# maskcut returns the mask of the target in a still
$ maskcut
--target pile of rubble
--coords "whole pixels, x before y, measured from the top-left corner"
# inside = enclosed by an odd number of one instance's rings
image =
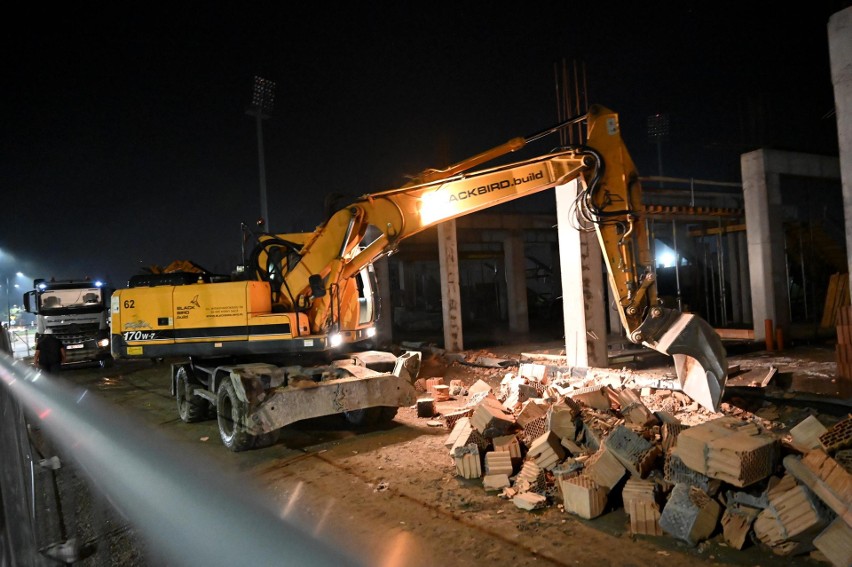
[[[727,545],[740,550],[750,542],[765,546],[777,555],[794,556],[814,551],[838,567],[852,567],[852,415],[827,428],[813,414],[782,435],[773,431],[773,424],[743,410],[717,413],[700,408],[669,380],[640,378],[630,372],[573,368],[550,364],[524,363],[503,378],[498,390],[480,380],[468,388],[455,380],[446,386],[440,377],[422,383],[428,394],[418,401],[417,410],[420,417],[434,417],[436,400],[467,399],[463,406],[442,416],[444,424],[450,431],[445,443],[458,476],[480,480],[484,489],[529,511],[557,504],[568,512],[590,520],[621,505],[629,517],[631,533],[675,537],[694,547],[720,531]]]

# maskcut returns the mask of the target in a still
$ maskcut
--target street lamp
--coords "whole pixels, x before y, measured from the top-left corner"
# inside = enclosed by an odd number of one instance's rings
[[[662,141],[668,138],[670,128],[670,124],[668,115],[663,113],[658,113],[648,117],[647,122],[648,139],[656,144],[658,163],[658,175],[663,178],[663,173],[661,149]],[[660,187],[664,186],[662,180],[660,180]]]
[[[255,117],[256,123],[258,146],[258,153],[260,188],[261,216],[269,232],[271,225],[268,214],[264,154],[262,128],[262,120],[268,117],[274,106],[276,82],[255,76],[252,100],[250,107],[245,113]]]
[[[6,279],[6,288],[7,310],[7,327],[11,330],[11,313],[10,290],[10,280],[7,274]],[[24,274],[19,271],[15,274],[17,278],[23,278]],[[19,288],[19,284],[15,283],[15,288]]]

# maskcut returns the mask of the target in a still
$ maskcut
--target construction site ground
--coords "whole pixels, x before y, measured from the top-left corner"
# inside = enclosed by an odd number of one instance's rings
[[[465,395],[436,403],[436,416],[419,418],[416,406],[401,408],[392,423],[356,430],[338,416],[304,421],[284,428],[280,440],[271,447],[234,454],[221,445],[215,420],[188,424],[180,421],[169,388],[168,362],[118,362],[112,368],[64,370],[58,377],[98,394],[128,417],[199,457],[199,466],[238,476],[247,488],[262,491],[283,516],[303,524],[309,533],[344,549],[367,565],[395,566],[480,565],[525,567],[547,565],[651,566],[656,565],[827,565],[817,553],[785,558],[752,541],[739,551],[726,545],[720,532],[694,547],[669,536],[631,535],[628,518],[617,500],[609,502],[606,513],[589,521],[564,511],[557,501],[542,509],[527,511],[483,488],[482,480],[460,478],[445,443],[450,432],[440,417],[466,405]],[[723,411],[760,418],[765,426],[781,434],[811,414],[828,426],[849,414],[849,399],[838,396],[832,345],[818,343],[770,353],[755,345],[730,345],[729,366],[738,368],[727,391]],[[561,343],[551,341],[480,348],[449,354],[425,344],[407,345],[425,352],[420,378],[441,377],[446,384],[458,379],[468,387],[482,380],[496,389],[525,353],[555,356],[561,354]],[[143,538],[124,539],[120,546],[103,544],[83,565],[168,565]],[[674,374],[669,359],[626,349],[613,351],[613,368],[632,368],[643,373]],[[703,410],[684,404],[682,416],[700,420]],[[163,514],[169,514],[169,502],[162,501]]]

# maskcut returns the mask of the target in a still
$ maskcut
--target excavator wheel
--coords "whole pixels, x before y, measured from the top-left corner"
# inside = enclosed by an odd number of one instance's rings
[[[379,423],[388,423],[392,421],[396,416],[399,408],[391,406],[376,408],[380,410],[378,420]]]
[[[202,398],[192,394],[192,381],[190,377],[191,371],[184,367],[180,367],[176,374],[176,383],[175,387],[178,412],[181,419],[184,423],[189,423],[201,421],[207,418],[208,408],[208,402]]]
[[[280,437],[281,429],[276,429],[276,430],[264,433],[255,437],[255,441],[254,448],[259,449],[269,447],[277,443]]]
[[[398,408],[389,406],[382,406],[349,411],[344,413],[345,419],[351,424],[356,427],[364,427],[380,423],[386,423],[392,421],[396,415]]]
[[[250,449],[255,445],[256,438],[247,431],[245,424],[245,418],[246,410],[245,405],[236,395],[233,384],[230,380],[226,379],[220,383],[217,393],[217,412],[220,437],[224,445],[232,451],[238,452]]]
[[[343,412],[344,417],[348,423],[356,427],[366,427],[374,424],[378,419],[379,415],[377,410],[380,408],[364,408],[360,409]]]

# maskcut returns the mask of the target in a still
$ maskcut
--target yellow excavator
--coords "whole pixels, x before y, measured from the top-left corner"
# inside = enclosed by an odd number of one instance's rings
[[[527,138],[517,138],[444,169],[430,169],[400,188],[363,195],[309,233],[261,234],[241,277],[217,277],[195,271],[149,274],[112,296],[112,347],[114,358],[182,358],[172,365],[172,388],[182,420],[193,421],[217,414],[223,443],[234,451],[264,445],[283,426],[305,418],[342,413],[355,424],[395,416],[396,408],[412,404],[416,398],[411,383],[419,370],[419,353],[407,352],[399,357],[375,351],[351,352],[327,365],[300,366],[292,363],[297,357],[348,351],[374,337],[378,309],[372,263],[394,252],[404,239],[445,221],[578,180],[579,189],[574,209],[580,228],[596,231],[605,261],[610,285],[628,340],[671,356],[683,391],[706,408],[717,411],[723,395],[727,373],[726,352],[716,331],[698,316],[660,306],[645,227],[639,175],[621,138],[617,113],[596,104],[583,114]],[[562,128],[584,121],[587,128],[587,143],[505,165],[476,169]]]

